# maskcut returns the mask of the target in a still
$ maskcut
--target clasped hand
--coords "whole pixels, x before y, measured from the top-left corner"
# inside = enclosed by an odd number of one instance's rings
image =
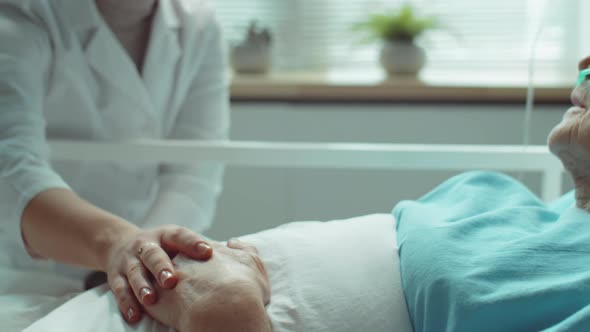
[[[196,260],[209,260],[212,255],[212,247],[198,235],[188,229],[173,225],[167,225],[148,230],[143,230],[135,228],[121,234],[117,234],[116,238],[109,247],[105,264],[105,271],[107,275],[109,285],[117,301],[119,308],[128,323],[133,323],[139,321],[142,315],[142,307],[152,305],[158,301],[157,287],[163,289],[169,289],[174,288],[179,280],[179,276],[172,261],[176,255],[181,254]]]
[[[233,239],[226,244],[211,242],[214,252],[212,258],[206,262],[193,260],[181,254],[173,259],[179,274],[179,284],[173,289],[157,289],[160,296],[158,303],[145,308],[148,314],[165,325],[174,328],[180,332],[190,332],[194,331],[205,332],[272,332],[272,325],[264,307],[270,302],[270,285],[266,270],[255,247],[239,240]]]

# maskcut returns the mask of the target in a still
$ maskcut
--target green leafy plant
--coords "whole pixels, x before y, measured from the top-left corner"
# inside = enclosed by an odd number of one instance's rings
[[[365,20],[354,25],[353,29],[358,32],[362,32],[366,34],[365,41],[373,41],[377,40],[413,42],[415,38],[419,36],[424,32],[428,30],[434,29],[439,27],[438,21],[433,17],[418,17],[413,7],[409,4],[405,4],[397,11],[387,14],[372,14]]]

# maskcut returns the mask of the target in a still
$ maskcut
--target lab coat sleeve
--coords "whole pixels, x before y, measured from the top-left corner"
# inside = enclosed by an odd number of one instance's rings
[[[2,198],[0,215],[8,219],[6,227],[12,228],[15,237],[21,238],[20,231],[20,220],[23,210],[31,199],[41,192],[51,188],[69,188],[60,176],[52,170],[49,161],[49,151],[45,136],[45,122],[42,110],[43,106],[51,54],[47,33],[18,11],[4,8],[0,4],[0,186],[7,186],[1,190],[12,194]]]
[[[226,56],[222,41],[220,25],[212,16],[203,36],[205,39],[204,54],[191,84],[189,93],[175,120],[169,139],[192,140],[227,140],[229,128],[229,83],[226,64]],[[158,197],[147,218],[145,225],[149,227],[168,223],[181,225],[198,232],[206,230],[211,224],[214,217],[217,199],[222,189],[223,165],[219,163],[208,162],[194,165],[162,165],[159,177],[160,187]]]

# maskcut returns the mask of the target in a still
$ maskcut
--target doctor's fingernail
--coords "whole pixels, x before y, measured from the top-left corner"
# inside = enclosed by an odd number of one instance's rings
[[[140,294],[141,302],[144,303],[145,303],[146,297],[151,295],[152,293],[150,289],[146,287],[140,290]]]
[[[198,243],[196,247],[197,247],[197,253],[203,255],[201,254],[205,254],[209,251],[212,250],[211,245],[210,247],[207,243],[201,242],[199,243]]]
[[[172,276],[172,273],[170,271],[164,270],[160,273],[160,281],[164,286]]]
[[[135,317],[135,310],[133,308],[129,308],[127,312],[127,317],[130,321],[131,320]]]

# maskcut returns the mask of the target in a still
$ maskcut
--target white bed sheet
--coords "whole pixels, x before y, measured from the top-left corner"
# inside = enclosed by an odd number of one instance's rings
[[[358,331],[379,331],[412,332],[401,285],[393,216],[389,214],[377,214],[350,219],[327,222],[298,222],[241,238],[256,245],[268,270],[272,289],[271,304],[267,307],[275,332],[310,331],[314,332],[333,331],[347,332]],[[133,326],[128,326],[121,318],[112,294],[104,286],[80,294],[79,282],[40,273],[35,273],[1,269],[0,302],[4,311],[0,314],[0,331],[19,331],[31,324],[24,332],[78,331],[83,332],[105,331],[118,332],[141,331],[165,332],[171,330],[148,318]]]

